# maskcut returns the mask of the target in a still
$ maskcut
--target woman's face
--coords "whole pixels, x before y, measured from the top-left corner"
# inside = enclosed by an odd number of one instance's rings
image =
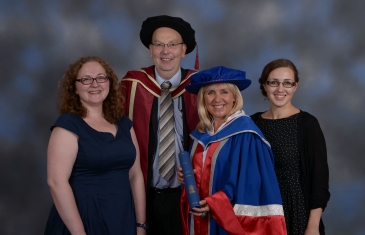
[[[85,107],[99,105],[103,103],[109,92],[109,88],[110,84],[109,80],[103,83],[98,83],[95,79],[91,84],[85,85],[80,82],[76,82],[76,94],[78,94],[81,102]],[[107,76],[106,72],[102,65],[98,62],[94,61],[91,61],[84,64],[80,69],[77,77],[78,79],[85,78],[95,78],[99,76]]]
[[[271,106],[280,107],[284,107],[290,105],[291,105],[291,100],[298,86],[298,82],[292,87],[284,87],[282,83],[285,82],[289,82],[291,83],[295,82],[294,73],[290,68],[286,67],[281,67],[272,71],[269,75],[267,81],[269,82],[276,81],[280,83],[277,87],[270,86],[266,83],[264,84],[264,88],[267,93],[267,96],[270,101]]]
[[[234,105],[235,99],[233,92],[232,92],[226,84],[218,83],[219,84],[210,85],[206,91],[205,89],[204,96],[204,102],[206,107],[208,111],[212,116],[214,120],[215,124],[216,123],[222,124],[224,121],[227,115],[232,109]]]

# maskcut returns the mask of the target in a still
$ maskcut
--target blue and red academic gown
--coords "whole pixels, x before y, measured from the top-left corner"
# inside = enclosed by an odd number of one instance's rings
[[[253,235],[276,235],[287,234],[280,192],[274,169],[274,158],[270,146],[259,129],[248,116],[241,116],[228,123],[225,127],[213,135],[196,131],[191,133],[193,143],[190,153],[193,167],[196,171],[195,176],[200,200],[205,199],[211,210],[206,217],[201,217],[189,215],[189,208],[185,189],[183,190],[181,207],[184,235],[190,234],[201,235],[206,234],[213,235],[232,234],[243,235],[248,234]],[[208,148],[203,167],[203,151]]]
[[[152,164],[155,147],[149,153],[150,135],[149,136],[151,122],[152,108],[155,97],[159,98],[161,95],[161,89],[155,78],[154,71],[155,66],[150,66],[150,67],[139,69],[141,70],[130,71],[123,77],[120,83],[120,88],[124,98],[122,101],[126,117],[127,116],[134,122],[133,126],[139,146],[140,152],[141,169],[144,177],[145,185],[148,185],[147,181],[148,171]],[[184,121],[187,125],[186,137],[195,129],[199,119],[197,111],[196,95],[185,91],[185,87],[190,83],[190,76],[197,72],[193,70],[182,69],[182,76],[180,84],[175,88],[169,90],[173,99],[182,96],[184,105],[183,109],[184,115]],[[185,150],[189,150],[187,146]]]

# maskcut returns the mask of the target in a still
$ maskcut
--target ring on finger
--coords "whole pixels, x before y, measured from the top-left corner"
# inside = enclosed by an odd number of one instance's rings
[[[206,213],[204,212],[202,212],[201,217],[205,217],[206,215]]]

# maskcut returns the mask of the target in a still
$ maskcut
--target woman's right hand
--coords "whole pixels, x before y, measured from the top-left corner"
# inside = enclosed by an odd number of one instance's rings
[[[182,169],[179,165],[177,168],[177,177],[178,181],[180,184],[184,184],[184,180],[183,176]]]
[[[177,168],[177,177],[178,181],[180,184],[184,184],[184,180],[183,176],[182,169],[179,165]],[[194,169],[193,171],[195,175],[196,171],[196,170]]]

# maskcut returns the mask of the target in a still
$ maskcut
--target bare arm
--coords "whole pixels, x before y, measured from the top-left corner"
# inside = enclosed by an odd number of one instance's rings
[[[131,137],[136,149],[136,160],[129,173],[129,177],[132,190],[135,207],[136,215],[136,221],[139,223],[145,223],[146,221],[146,203],[145,188],[143,176],[140,165],[140,159],[139,148],[136,136],[133,128],[131,128]],[[137,234],[146,234],[143,228],[137,227]]]
[[[77,207],[72,189],[68,181],[76,158],[78,149],[77,136],[73,133],[65,129],[59,127],[55,127],[52,132],[49,142],[47,153],[47,180],[55,206],[61,218],[72,235],[86,235],[82,221]]]
[[[310,214],[307,226],[305,233],[305,235],[319,235],[319,225],[322,214],[322,208],[318,208],[316,209],[312,209],[310,212]]]

